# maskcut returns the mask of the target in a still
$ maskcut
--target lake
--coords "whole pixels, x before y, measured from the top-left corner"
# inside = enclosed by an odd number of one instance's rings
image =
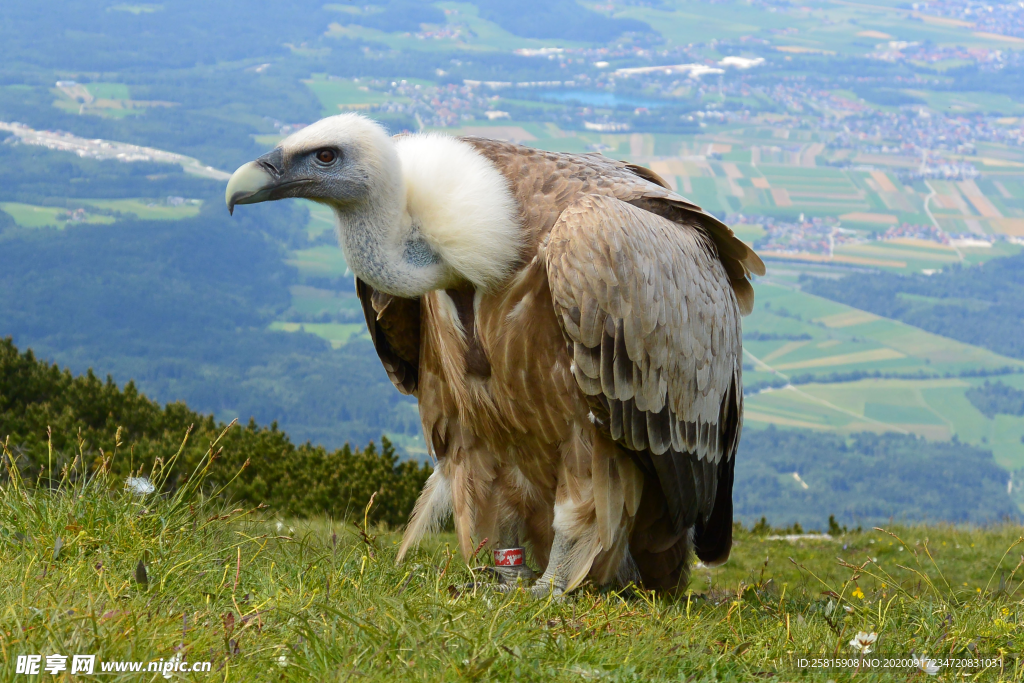
[[[587,105],[602,107],[614,107],[621,106],[654,108],[664,106],[668,102],[657,100],[651,100],[625,96],[619,96],[611,92],[603,91],[565,90],[540,93],[540,98],[551,101],[568,102],[574,101]]]

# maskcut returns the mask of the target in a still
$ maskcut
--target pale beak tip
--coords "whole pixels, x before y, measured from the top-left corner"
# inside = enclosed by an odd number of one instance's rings
[[[236,170],[229,180],[225,192],[225,201],[230,215],[233,215],[233,209],[237,204],[246,203],[253,203],[266,200],[265,191],[273,186],[273,178],[255,162],[249,162]]]

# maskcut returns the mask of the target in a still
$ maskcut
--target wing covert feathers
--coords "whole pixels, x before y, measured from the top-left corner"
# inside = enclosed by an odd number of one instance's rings
[[[733,458],[738,441],[742,406],[740,297],[717,244],[702,226],[677,222],[611,196],[584,195],[568,206],[554,224],[546,246],[546,262],[553,303],[569,345],[573,374],[591,406],[597,423],[660,483],[674,530],[707,523],[722,494],[731,500],[731,476],[727,492],[722,490],[721,467]],[[605,457],[595,453],[595,497],[598,477],[605,478]]]

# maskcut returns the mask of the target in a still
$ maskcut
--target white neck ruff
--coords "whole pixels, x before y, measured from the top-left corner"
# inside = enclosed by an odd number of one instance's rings
[[[522,246],[522,232],[518,206],[511,193],[507,180],[492,163],[464,141],[440,134],[421,134],[396,138],[395,144],[402,171],[405,189],[405,213],[410,240],[421,238],[448,267],[478,289],[488,290],[505,281],[519,258]]]

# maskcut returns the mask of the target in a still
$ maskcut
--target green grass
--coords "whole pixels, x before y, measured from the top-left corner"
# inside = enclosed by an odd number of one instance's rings
[[[214,674],[178,674],[176,680],[393,681],[707,680],[744,681],[782,675],[781,680],[901,680],[912,672],[797,669],[800,656],[852,657],[849,641],[860,631],[878,633],[874,656],[909,657],[910,653],[996,659],[993,668],[974,672],[970,680],[1020,680],[1024,673],[1019,657],[1023,616],[1018,528],[1007,525],[984,529],[937,525],[837,533],[835,537],[785,539],[738,530],[730,561],[720,569],[695,568],[688,593],[675,597],[632,588],[610,590],[587,584],[563,599],[532,599],[526,592],[496,593],[462,558],[453,552],[453,535],[434,536],[400,566],[394,563],[398,533],[384,528],[356,528],[324,519],[279,521],[272,510],[236,508],[204,489],[203,476],[218,464],[207,460],[174,494],[135,496],[101,468],[88,473],[73,469],[54,490],[40,489],[9,471],[0,492],[0,588],[1,678],[12,681],[18,654],[93,654],[101,664],[117,660],[210,662]],[[139,674],[109,673],[102,680],[140,680]],[[136,463],[159,484],[164,470]],[[961,671],[942,670],[939,680],[961,680]],[[109,457],[133,457],[124,449]]]

